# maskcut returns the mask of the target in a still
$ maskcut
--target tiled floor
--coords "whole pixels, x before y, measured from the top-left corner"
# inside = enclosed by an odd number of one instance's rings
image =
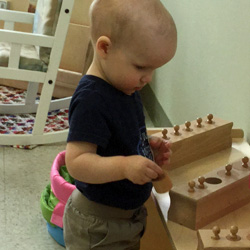
[[[11,147],[0,147],[0,250],[60,250],[64,249],[53,240],[48,233],[45,221],[42,216],[40,206],[40,196],[42,191],[50,181],[50,169],[53,161],[58,153],[65,149],[65,143],[60,143],[51,145],[39,146],[31,150],[18,149]],[[146,114],[147,126],[152,127],[154,126]]]

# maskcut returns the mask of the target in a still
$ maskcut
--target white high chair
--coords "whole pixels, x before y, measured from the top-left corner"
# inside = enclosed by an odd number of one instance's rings
[[[0,29],[0,78],[17,80],[29,82],[27,90],[26,100],[24,104],[0,104],[0,114],[12,114],[35,113],[35,120],[32,132],[31,134],[0,134],[0,145],[26,145],[52,143],[62,141],[66,141],[68,130],[44,133],[47,116],[49,111],[68,107],[70,102],[71,97],[56,100],[52,100],[52,95],[54,88],[61,57],[74,3],[74,0],[38,0],[35,14],[8,10],[4,10],[0,9],[0,20],[4,20],[4,29]],[[16,22],[33,24],[33,33],[14,31],[14,25]],[[42,89],[39,101],[36,101],[39,83],[42,83]]]

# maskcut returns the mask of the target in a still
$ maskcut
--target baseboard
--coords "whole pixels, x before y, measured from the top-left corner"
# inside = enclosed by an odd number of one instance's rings
[[[149,115],[155,127],[171,127],[173,126],[156,97],[153,91],[149,85],[146,85],[140,92],[143,104]]]

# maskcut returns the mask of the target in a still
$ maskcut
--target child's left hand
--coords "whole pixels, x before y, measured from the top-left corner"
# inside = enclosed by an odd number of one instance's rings
[[[149,137],[149,143],[153,152],[154,157],[154,161],[160,166],[167,165],[170,163],[170,157],[172,153],[170,147],[171,149],[171,143],[159,137],[154,136],[150,136],[152,137]]]

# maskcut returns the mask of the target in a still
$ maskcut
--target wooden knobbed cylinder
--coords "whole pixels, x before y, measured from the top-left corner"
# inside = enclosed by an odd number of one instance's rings
[[[219,240],[220,238],[219,234],[220,232],[220,228],[218,226],[214,226],[212,229],[214,235],[210,237],[214,240]]]
[[[169,189],[171,189],[173,185],[171,180],[166,171],[164,171],[164,175],[157,179],[153,181],[153,185],[157,193],[165,193],[169,191],[171,190]]]

